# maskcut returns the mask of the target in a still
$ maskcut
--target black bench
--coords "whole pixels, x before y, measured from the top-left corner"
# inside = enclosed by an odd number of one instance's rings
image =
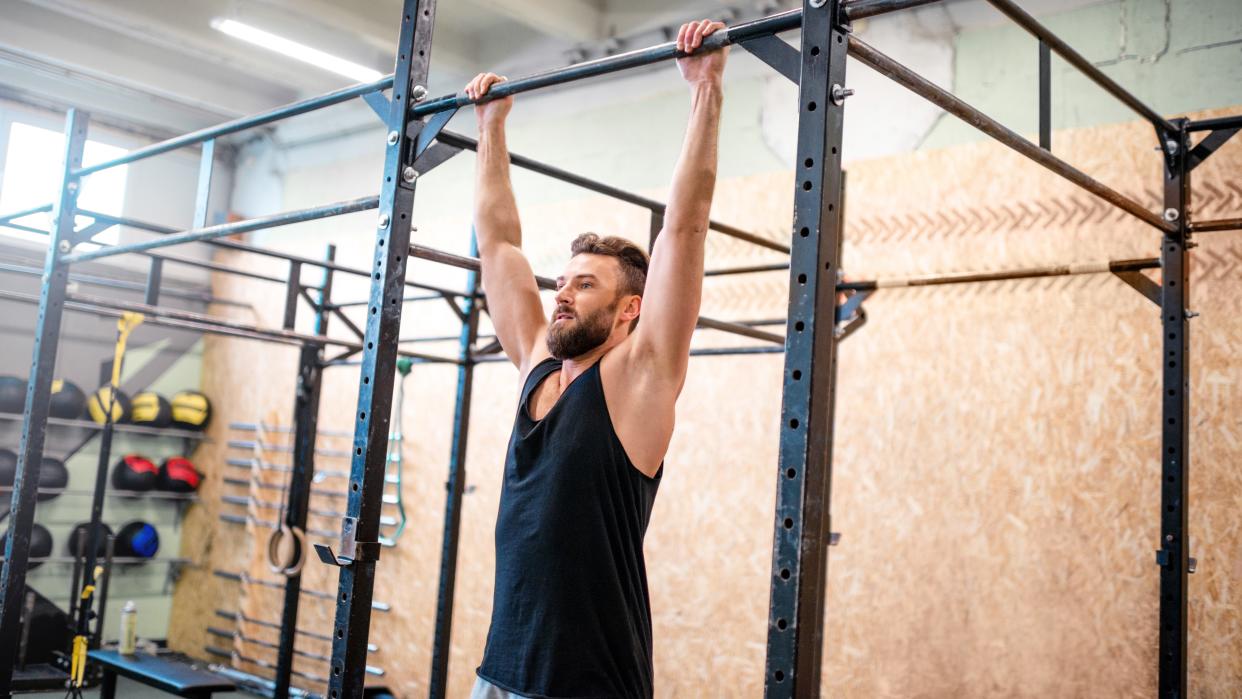
[[[236,691],[235,684],[218,675],[195,667],[182,656],[172,655],[155,655],[148,653],[137,653],[133,655],[123,655],[114,650],[93,650],[88,653],[89,659],[100,664],[103,670],[100,699],[114,699],[116,691],[116,677],[120,675],[173,695],[198,699],[209,699],[213,693]]]

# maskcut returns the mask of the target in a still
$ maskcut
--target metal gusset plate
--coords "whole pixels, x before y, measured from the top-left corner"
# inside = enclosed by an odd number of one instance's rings
[[[765,35],[739,42],[742,47],[794,83],[798,84],[801,67],[801,58],[798,50],[774,35]]]
[[[1112,273],[1156,305],[1161,305],[1161,287],[1139,271],[1116,271]]]

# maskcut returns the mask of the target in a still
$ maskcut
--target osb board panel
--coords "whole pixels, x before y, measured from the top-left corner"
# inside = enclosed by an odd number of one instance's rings
[[[841,346],[832,526],[844,536],[830,557],[823,687],[827,697],[1152,696],[1155,686],[1159,485],[1159,319],[1155,307],[1113,277],[1091,276],[878,292],[868,303],[869,324]],[[758,696],[762,687],[782,359],[768,355],[695,359],[692,363],[646,547],[654,620],[658,697]],[[1157,233],[995,144],[979,144],[854,164],[848,176],[846,266],[859,278],[1006,268],[1156,255]],[[1242,682],[1242,632],[1235,589],[1242,579],[1242,478],[1234,467],[1241,442],[1238,351],[1242,348],[1242,233],[1202,234],[1192,265],[1192,364],[1191,537],[1200,570],[1190,580],[1190,675],[1192,697],[1235,697]],[[375,595],[394,609],[373,615],[371,661],[402,696],[424,696],[429,672],[456,370],[419,365],[410,379],[404,422],[408,535],[382,555]],[[466,696],[484,645],[490,610],[500,471],[516,400],[516,373],[504,364],[477,367],[451,649],[449,696]],[[295,357],[289,350],[224,339],[207,348],[217,404],[241,421],[290,412]],[[1158,211],[1158,167],[1149,126],[1135,124],[1056,133],[1056,151],[1109,185]],[[527,248],[537,271],[556,274],[571,236],[586,229],[646,238],[647,213],[594,197],[522,209]],[[783,241],[788,236],[794,173],[774,173],[720,182],[713,216]],[[703,313],[728,318],[780,317],[785,312],[787,276],[777,273],[707,280]],[[1242,146],[1234,143],[1196,171],[1196,219],[1242,214]],[[178,597],[179,639],[190,639],[222,594],[264,619],[278,616],[279,593],[229,583]],[[356,399],[357,371],[333,368],[325,380],[321,428],[349,429]],[[708,250],[711,267],[780,260],[780,256],[716,235]],[[279,302],[253,282],[218,279],[217,294],[249,293],[264,324],[279,322]],[[229,558],[270,580],[249,540],[236,538]],[[304,628],[328,630],[331,604],[303,600]],[[334,590],[335,573],[313,563],[306,573],[308,588]],[[465,218],[420,222],[420,232],[464,230]],[[239,537],[237,527],[201,520],[218,537]],[[245,655],[270,661],[272,651],[246,643]],[[709,332],[702,345],[744,344]],[[298,669],[322,675],[325,664],[299,660]]]

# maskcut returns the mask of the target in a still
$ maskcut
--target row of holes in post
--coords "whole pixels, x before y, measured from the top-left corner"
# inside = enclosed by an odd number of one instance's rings
[[[333,676],[338,677],[343,673],[343,663],[337,661],[333,667]],[[337,639],[344,639],[344,627],[338,626],[336,630]],[[340,695],[338,689],[331,689],[330,694],[331,699],[339,699]],[[386,243],[386,234],[381,234],[378,244],[382,249]],[[371,381],[371,375],[364,375],[362,379],[364,385],[369,385]],[[351,489],[356,492],[360,486],[357,481],[351,481]],[[348,601],[348,592],[342,592],[340,602],[344,603]],[[381,268],[384,262],[382,253],[376,263],[377,268]],[[356,456],[362,456],[363,452],[362,447],[356,447]],[[394,257],[394,267],[400,264],[401,256]],[[366,412],[360,412],[360,422],[365,422]],[[400,101],[402,96],[399,92],[394,94],[394,100]],[[368,350],[373,349],[373,340],[368,340],[367,345]],[[376,272],[374,277],[376,281],[381,280],[381,272]],[[404,15],[404,22],[408,23],[412,18],[408,15]],[[371,314],[376,315],[378,309],[372,305]],[[420,57],[425,56],[425,51],[421,49],[418,52]],[[424,8],[423,13],[425,17],[429,16],[429,11]],[[387,175],[386,181],[391,183],[393,176]],[[390,301],[394,306],[398,301],[393,297]],[[402,213],[401,217],[403,224],[407,214]],[[405,54],[401,53],[399,60],[405,60]]]
[[[794,523],[792,518],[785,517],[782,524],[787,536],[792,536]],[[812,192],[815,186],[811,178],[803,181],[801,187],[804,192]],[[789,568],[782,568],[778,574],[782,581],[787,581],[793,576]],[[773,673],[773,679],[779,683],[785,679],[786,673],[781,669],[776,669]],[[808,155],[803,161],[803,166],[809,170],[816,165],[814,157]],[[778,630],[785,631],[789,627],[785,618],[778,618],[775,623]],[[786,469],[785,475],[789,481],[797,477],[797,470],[791,467]],[[799,320],[794,323],[794,330],[800,333],[805,330],[805,321]],[[806,103],[806,112],[816,111],[818,104],[812,99]],[[809,237],[811,228],[804,226],[799,229],[799,236],[803,238]],[[792,380],[801,381],[803,371],[795,369],[791,373]],[[797,280],[800,285],[805,285],[808,278],[806,273],[799,273]],[[801,423],[794,417],[789,423],[790,429],[797,429]],[[812,56],[819,56],[821,52],[819,46],[812,46],[810,52]],[[831,146],[831,154],[837,157],[839,149],[835,146]],[[836,206],[831,201],[828,205],[828,211],[833,212]],[[831,260],[824,265],[825,271],[831,271]],[[838,34],[837,41],[842,42],[842,37]]]
[[[1176,349],[1169,349],[1168,354],[1168,369],[1177,369],[1177,353]],[[1172,664],[1178,655],[1175,649],[1171,648],[1166,651],[1163,659],[1166,664]],[[1167,475],[1166,480],[1171,488],[1178,481],[1174,475]],[[1171,604],[1175,602],[1176,597],[1171,594],[1164,594],[1164,602]],[[1170,456],[1176,457],[1178,450],[1177,446],[1168,446],[1167,451]],[[1171,388],[1167,390],[1168,397],[1176,397],[1179,392],[1179,388]],[[1167,422],[1170,427],[1175,427],[1177,423],[1177,417],[1168,417]],[[1178,338],[1176,332],[1170,332],[1167,339],[1171,342],[1176,342]],[[1176,511],[1177,505],[1171,504],[1166,506],[1166,512],[1171,513]],[[1166,622],[1165,627],[1166,632],[1172,632],[1175,628],[1174,624]],[[1169,322],[1176,322],[1178,317],[1175,313],[1166,317]],[[1166,248],[1166,252],[1173,253],[1177,251],[1176,246],[1171,245]],[[1175,288],[1177,284],[1176,280],[1168,280],[1167,285],[1171,288]],[[1167,534],[1166,542],[1172,541],[1173,534]]]

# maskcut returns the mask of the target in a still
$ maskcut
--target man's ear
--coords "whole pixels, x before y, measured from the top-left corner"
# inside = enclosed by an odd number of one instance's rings
[[[641,311],[641,303],[642,297],[637,295],[630,295],[621,310],[620,319],[626,322],[628,322],[639,316]]]

